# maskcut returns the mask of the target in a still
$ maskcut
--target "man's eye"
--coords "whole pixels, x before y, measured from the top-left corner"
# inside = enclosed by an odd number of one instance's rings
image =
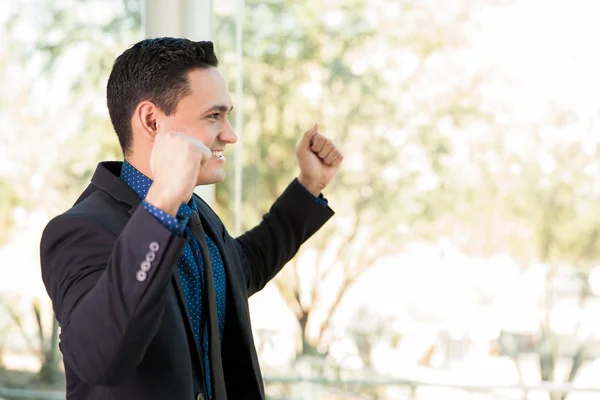
[[[208,117],[216,120],[219,118],[219,114],[217,113],[213,114]]]

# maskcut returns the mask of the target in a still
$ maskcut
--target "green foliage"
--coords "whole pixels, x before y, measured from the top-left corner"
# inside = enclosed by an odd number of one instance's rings
[[[20,196],[18,196],[13,186],[4,180],[0,179],[0,246],[9,238],[14,224],[13,215],[14,208],[22,204]]]
[[[251,227],[268,208],[273,200],[296,174],[295,146],[301,134],[316,121],[320,122],[321,130],[336,141],[347,155],[345,164],[333,185],[325,192],[338,216],[301,253],[316,251],[317,256],[308,289],[301,289],[300,267],[297,259],[284,269],[277,280],[280,292],[298,319],[302,331],[303,353],[314,353],[319,346],[325,351],[329,322],[347,290],[363,273],[380,259],[399,250],[408,241],[435,239],[440,236],[437,221],[451,212],[453,199],[460,186],[446,187],[453,177],[447,174],[444,161],[452,153],[452,139],[438,133],[439,123],[449,119],[452,126],[461,127],[471,120],[487,120],[476,101],[478,76],[459,88],[447,85],[438,97],[427,99],[426,118],[398,113],[398,101],[403,97],[419,103],[421,86],[429,75],[423,66],[433,55],[461,45],[460,34],[448,34],[456,31],[456,21],[440,22],[433,26],[417,26],[412,24],[424,15],[431,18],[432,8],[407,6],[402,20],[415,28],[409,32],[389,25],[384,29],[365,17],[372,12],[373,4],[360,1],[345,2],[341,5],[323,1],[304,3],[282,0],[269,2],[247,1],[244,18],[243,84],[244,88],[242,145],[244,150],[243,168],[243,225]],[[417,68],[391,90],[391,82],[375,67],[362,67],[384,42],[390,54],[409,52],[417,61]],[[217,46],[223,59],[234,59],[235,19],[225,14],[217,19]],[[340,270],[343,276],[332,304],[322,303],[321,283],[334,273]],[[313,322],[311,312],[322,306],[327,310],[317,338],[307,338],[307,325]],[[233,186],[229,184],[217,187],[217,197],[222,208],[226,209],[233,195]],[[427,176],[439,183],[426,190],[420,188],[418,182]],[[234,88],[237,69],[225,68],[226,75]],[[323,254],[334,249],[335,257],[327,258]],[[387,60],[387,68],[392,68],[393,60]]]
[[[99,160],[123,158],[106,109],[105,88],[112,64],[117,55],[141,38],[141,9],[143,2],[139,0],[122,0],[120,8],[114,7],[114,14],[98,15],[97,7],[107,10],[97,2],[84,0],[74,6],[66,2],[43,2],[35,11],[37,23],[34,40],[23,41],[15,40],[11,48],[11,54],[22,59],[23,65],[28,65],[30,54],[36,54],[40,67],[40,81],[44,81],[51,85],[56,79],[65,80],[69,86],[68,106],[60,112],[70,115],[69,122],[77,121],[76,127],[68,126],[74,133],[61,143],[61,156],[56,160],[55,171],[46,179],[60,195],[61,204],[54,212],[68,207],[87,184]],[[64,135],[63,126],[40,125],[35,135],[39,135],[40,141],[48,137]],[[21,22],[26,22],[32,17],[30,13],[15,9],[11,19],[11,25],[14,29]],[[71,77],[64,76],[64,70],[74,71]]]
[[[60,359],[58,346],[59,340],[59,324],[53,316],[50,328],[43,323],[42,308],[38,299],[34,299],[31,304],[33,316],[35,320],[38,331],[37,340],[33,340],[26,330],[23,317],[12,305],[6,303],[6,308],[14,324],[18,329],[30,352],[40,359],[42,368],[38,371],[37,378],[38,383],[52,386],[61,382],[63,375],[59,367]]]
[[[508,127],[481,104],[480,87],[486,76],[451,70],[452,53],[468,41],[463,27],[469,20],[471,12],[487,3],[462,3],[459,11],[446,13],[444,1],[434,7],[426,3],[390,0],[364,0],[298,2],[293,0],[247,1],[244,12],[243,85],[243,121],[243,227],[252,227],[296,174],[295,146],[302,133],[318,120],[323,133],[333,138],[346,154],[346,164],[326,194],[337,215],[280,274],[276,283],[287,304],[299,321],[304,354],[328,353],[330,323],[350,286],[384,256],[400,252],[407,243],[448,238],[463,252],[481,255],[507,253],[526,266],[535,260],[553,264],[562,263],[584,269],[600,259],[597,176],[598,150],[591,151],[581,143],[553,142],[538,132],[548,126],[568,132],[568,111],[557,110],[538,126],[520,126],[528,146],[515,152],[506,146]],[[38,34],[32,42],[12,41],[10,52],[27,66],[33,52],[43,55],[39,80],[53,80],[66,59],[83,65],[69,82],[72,90],[65,114],[78,115],[77,133],[63,140],[54,170],[44,176],[67,207],[86,184],[98,160],[122,157],[105,109],[104,89],[112,61],[120,52],[141,37],[141,1],[125,0],[121,9],[105,18],[90,18],[94,1],[41,4]],[[219,15],[216,19],[216,48],[231,89],[235,88],[235,16]],[[217,207],[227,223],[232,221],[234,151],[227,164],[229,179],[217,188]],[[0,180],[0,225],[9,227],[12,209],[23,199],[10,180]],[[46,143],[61,127],[39,125],[31,140]],[[8,35],[24,15],[15,12],[8,25]],[[323,294],[324,282],[335,283],[335,293]],[[316,338],[307,333],[312,323],[318,326]],[[399,18],[386,18],[386,13],[396,8]],[[551,160],[555,167],[548,169],[539,159]],[[303,256],[315,261],[302,263]]]
[[[586,153],[583,143],[573,143],[566,145],[561,144],[551,149],[550,158],[556,167],[549,171],[543,171],[539,163],[529,163],[524,166],[524,172],[520,182],[521,186],[509,199],[516,217],[527,220],[533,231],[536,239],[537,256],[541,261],[553,263],[570,263],[575,266],[591,266],[600,259],[599,225],[600,221],[598,216],[600,195],[594,190],[595,176],[590,172],[599,159]]]

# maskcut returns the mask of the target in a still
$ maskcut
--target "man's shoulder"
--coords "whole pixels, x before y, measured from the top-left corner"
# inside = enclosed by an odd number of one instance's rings
[[[94,187],[94,185],[90,184],[72,207],[63,213],[62,215],[75,215],[92,217],[97,216],[105,218],[124,214],[127,215],[128,211],[133,207],[131,206],[119,201],[107,193]]]
[[[130,215],[129,212],[132,207],[124,203],[120,202],[102,190],[94,189],[93,185],[89,185],[72,207],[51,219],[47,225],[46,230],[50,227],[59,227],[80,229],[84,227],[94,230],[108,230],[116,234],[122,229]]]

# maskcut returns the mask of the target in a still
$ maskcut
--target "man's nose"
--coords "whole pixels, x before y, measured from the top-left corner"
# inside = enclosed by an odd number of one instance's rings
[[[233,144],[237,142],[238,141],[238,137],[235,131],[229,121],[228,121],[225,128],[221,133],[219,136],[219,139],[224,142],[229,144]]]

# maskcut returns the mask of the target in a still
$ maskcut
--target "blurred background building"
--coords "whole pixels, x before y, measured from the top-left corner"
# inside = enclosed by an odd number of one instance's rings
[[[67,209],[84,187],[99,160],[123,158],[105,108],[105,86],[113,61],[124,49],[145,37],[174,36],[213,40],[236,105],[232,120],[242,140],[226,152],[228,178],[223,184],[199,190],[235,234],[253,226],[295,174],[294,148],[300,135],[315,122],[343,148],[347,160],[334,185],[325,192],[337,216],[309,242],[270,285],[250,299],[254,330],[269,399],[494,399],[579,400],[600,398],[600,131],[600,52],[598,48],[600,4],[597,0],[267,0],[4,0],[0,9],[0,351],[0,399],[64,399],[64,383],[56,323],[40,277],[38,248],[42,229],[51,217]]]

